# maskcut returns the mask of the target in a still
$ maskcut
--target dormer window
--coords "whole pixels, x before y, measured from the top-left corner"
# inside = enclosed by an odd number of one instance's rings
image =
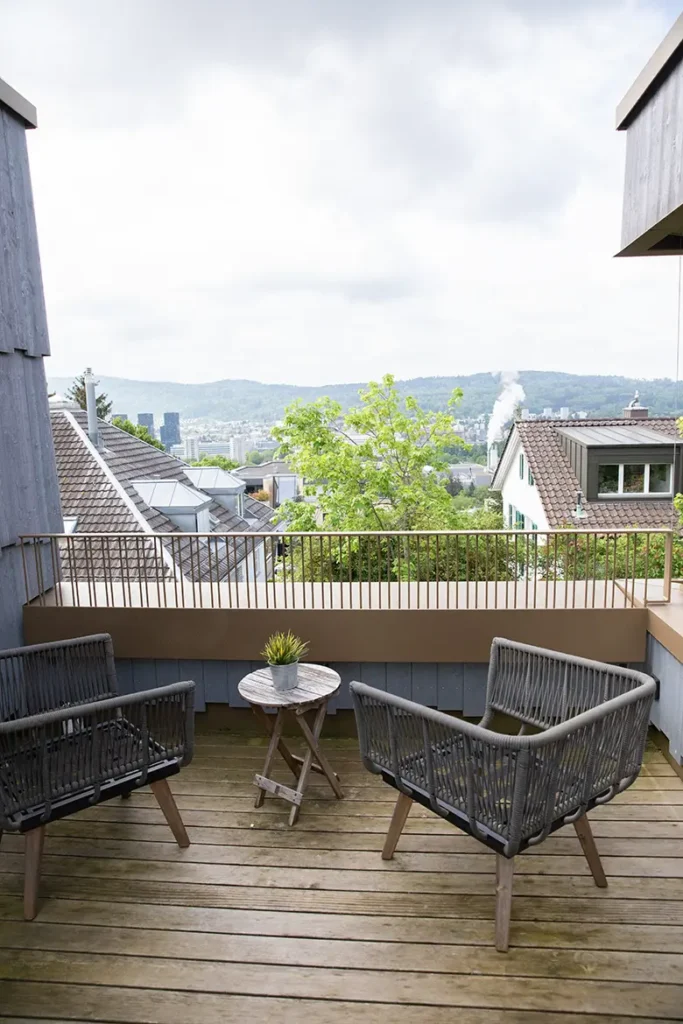
[[[618,496],[645,495],[672,495],[671,480],[672,465],[660,463],[644,464],[624,464],[599,464],[598,469],[598,498],[609,498]]]

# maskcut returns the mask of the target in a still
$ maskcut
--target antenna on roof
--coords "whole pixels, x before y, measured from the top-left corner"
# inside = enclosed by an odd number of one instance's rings
[[[587,513],[583,506],[583,495],[581,490],[578,490],[576,497],[576,504],[574,512],[572,514],[574,519],[584,519],[587,517]]]

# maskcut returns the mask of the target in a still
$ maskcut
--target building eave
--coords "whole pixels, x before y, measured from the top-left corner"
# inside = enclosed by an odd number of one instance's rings
[[[37,126],[37,112],[34,106],[6,82],[0,78],[0,106],[7,108],[10,112],[21,120],[28,129],[35,129]]]
[[[519,433],[515,422],[510,429],[493,476],[490,486],[490,490],[501,490],[510,467],[514,445],[513,435],[519,440]]]

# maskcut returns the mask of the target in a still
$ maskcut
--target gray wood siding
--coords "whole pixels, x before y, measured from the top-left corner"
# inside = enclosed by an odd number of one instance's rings
[[[10,353],[18,349],[32,356],[49,356],[48,335],[37,234],[24,125],[4,107],[0,106],[0,351]]]
[[[49,353],[44,301],[24,127],[5,107],[0,107],[0,648],[19,645],[22,641],[22,608],[25,598],[24,568],[17,540],[21,534],[57,531],[62,527],[58,485],[50,424],[43,356]],[[30,592],[36,594],[34,561],[32,557],[28,564]],[[50,568],[43,553],[43,568],[48,581]]]
[[[651,97],[627,129],[626,162],[621,249],[626,247],[683,204],[683,64],[679,64]]]
[[[330,703],[330,713],[352,708],[348,685],[351,680],[358,680],[387,691],[442,710],[461,712],[468,716],[480,717],[484,710],[488,666],[483,664],[371,663],[330,663],[330,667],[340,674],[342,681],[340,693]],[[135,692],[183,679],[193,679],[197,685],[196,696],[196,710],[204,711],[207,703],[222,703],[237,707],[248,706],[236,690],[241,677],[263,666],[260,662],[147,660],[138,659],[116,659],[120,691],[124,693]]]
[[[679,763],[683,765],[683,666],[658,640],[648,633],[646,661],[643,669],[660,680],[660,697],[652,704],[651,721],[669,739],[669,752]]]

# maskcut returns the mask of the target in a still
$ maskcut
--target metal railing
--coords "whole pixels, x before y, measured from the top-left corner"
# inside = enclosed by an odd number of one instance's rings
[[[75,534],[30,535],[21,538],[27,602],[55,606],[165,608],[395,610],[626,608],[670,601],[674,543],[671,529],[596,531],[570,529],[545,531],[363,532],[187,534],[179,533]]]

